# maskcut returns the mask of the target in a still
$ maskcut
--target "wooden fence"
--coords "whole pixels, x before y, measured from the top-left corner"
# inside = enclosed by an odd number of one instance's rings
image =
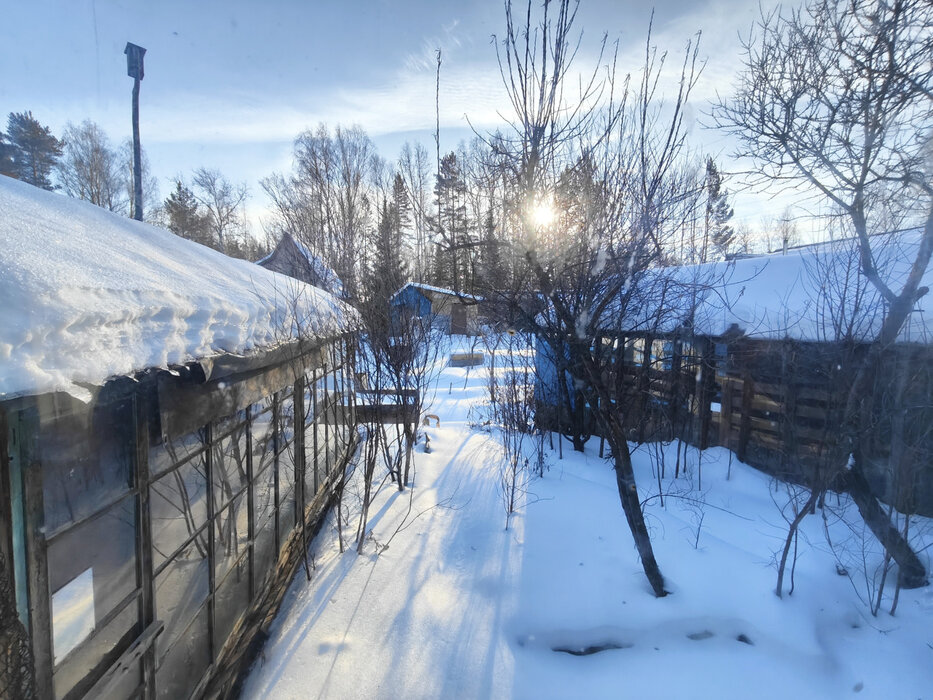
[[[823,470],[830,474],[850,457],[841,429],[845,403],[855,369],[868,347],[859,344],[806,342],[749,338],[736,331],[719,338],[701,337],[688,334],[622,333],[598,338],[593,352],[612,388],[612,401],[624,412],[631,439],[638,441],[668,440],[678,437],[702,448],[722,446],[734,451],[740,460],[785,480],[809,482]],[[870,396],[859,399],[871,402],[870,421],[860,429],[859,444],[873,491],[881,498],[902,510],[933,515],[933,347],[902,344],[890,350]],[[596,436],[600,432],[589,410],[595,398],[587,397],[586,430]],[[553,407],[538,412],[546,421],[568,424]]]

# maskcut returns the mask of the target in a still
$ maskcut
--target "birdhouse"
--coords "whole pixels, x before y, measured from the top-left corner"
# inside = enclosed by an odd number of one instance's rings
[[[124,53],[127,55],[127,76],[140,80],[144,78],[144,57],[146,49],[137,45],[127,42]]]

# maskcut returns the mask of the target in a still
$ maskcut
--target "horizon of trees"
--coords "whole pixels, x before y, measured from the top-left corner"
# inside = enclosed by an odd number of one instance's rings
[[[251,194],[245,183],[232,183],[218,169],[198,167],[187,177],[176,173],[164,198],[143,150],[144,209],[146,221],[235,257],[256,260],[267,254],[285,232],[293,234],[345,280],[351,298],[365,297],[370,280],[418,281],[469,293],[480,284],[504,285],[517,262],[509,259],[510,244],[505,171],[496,140],[479,134],[442,154],[437,164],[421,142],[405,142],[395,163],[384,160],[362,127],[320,124],[295,136],[293,172],[270,174],[259,181],[272,206],[259,231],[254,231],[244,210]],[[128,139],[116,145],[95,121],[68,122],[59,139],[31,113],[9,113],[6,131],[0,131],[0,173],[46,189],[59,191],[125,216],[133,218],[133,175],[132,144]],[[695,210],[680,234],[678,252],[666,264],[707,262],[737,255],[781,251],[781,242],[800,243],[790,208],[780,218],[762,219],[760,232],[729,223],[734,214],[727,176],[712,156],[694,154],[686,167],[694,181]],[[384,254],[390,249],[406,264],[398,268]],[[568,194],[575,184],[568,180],[563,189]],[[392,241],[387,240],[387,225],[392,231]]]
[[[250,225],[245,209],[251,193],[245,183],[232,183],[219,170],[199,166],[187,178],[179,173],[170,178],[170,191],[164,198],[143,151],[144,210],[146,221],[236,257],[256,260],[269,252],[284,232],[293,234],[345,279],[352,298],[365,297],[365,282],[374,279],[427,282],[465,292],[474,288],[481,276],[485,283],[504,284],[516,262],[509,260],[506,177],[496,144],[479,134],[442,154],[437,164],[421,142],[405,142],[395,163],[384,159],[362,127],[320,124],[295,136],[293,172],[270,174],[259,181],[272,204],[259,232]],[[78,124],[69,121],[58,138],[29,111],[8,114],[6,131],[0,131],[0,173],[45,189],[56,190],[128,217],[133,218],[133,169],[131,141],[115,144],[98,124],[87,118]],[[704,262],[737,253],[771,252],[773,235],[759,236],[745,229],[739,236],[729,222],[733,214],[726,176],[711,156],[697,156],[692,164],[699,199],[705,200],[685,234],[687,252],[672,262]],[[384,253],[390,248],[405,262],[403,273],[389,272]],[[386,239],[386,227],[392,228],[392,243]]]

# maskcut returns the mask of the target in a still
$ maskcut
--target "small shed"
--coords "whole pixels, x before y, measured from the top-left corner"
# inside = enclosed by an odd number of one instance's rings
[[[332,295],[311,286],[284,300],[285,278],[245,261],[236,260],[163,230],[5,177],[0,178],[0,434],[0,697],[21,697],[31,684],[35,697],[60,699],[228,696],[252,642],[281,599],[314,527],[332,498],[332,486],[353,448],[352,416],[338,410],[349,383],[344,361],[357,314]]]
[[[399,315],[404,310],[411,317],[430,320],[451,335],[474,335],[478,333],[480,304],[483,300],[479,297],[421,283],[409,282],[394,294],[390,300]]]
[[[288,276],[324,290],[340,298],[345,298],[345,290],[342,282],[336,272],[326,264],[303,243],[296,239],[290,233],[285,233],[280,239],[275,248],[270,254],[255,263],[265,268]]]

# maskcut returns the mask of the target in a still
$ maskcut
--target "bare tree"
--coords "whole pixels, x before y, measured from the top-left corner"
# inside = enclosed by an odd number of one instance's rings
[[[195,197],[205,209],[221,252],[226,252],[229,245],[244,232],[246,224],[242,209],[248,195],[248,189],[245,184],[233,185],[218,170],[201,167],[196,170],[192,181]]]
[[[362,128],[337,126],[333,132],[322,123],[315,131],[304,131],[296,138],[294,146],[294,173],[290,176],[275,174],[262,180],[262,186],[273,200],[275,211],[273,229],[293,235],[337,272],[349,297],[357,298],[360,293],[366,258],[368,237],[372,230],[379,171],[387,172],[387,168],[380,168],[374,145]]]
[[[543,476],[544,466],[543,451],[536,451],[534,469],[530,463],[527,446],[536,439],[536,446],[542,446],[543,432],[535,430],[534,411],[534,380],[533,335],[510,328],[506,331],[489,329],[483,334],[482,339],[487,358],[487,386],[489,393],[489,420],[494,430],[494,434],[504,451],[499,466],[499,494],[506,516],[506,530],[510,524],[512,515],[518,510],[520,497],[527,492],[529,482],[533,474]]]
[[[79,125],[67,124],[63,135],[64,152],[56,167],[62,187],[66,194],[112,211],[126,212],[127,200],[119,154],[113,147],[105,132],[94,122],[86,120]]]
[[[499,48],[500,70],[515,114],[506,133],[486,137],[499,158],[509,183],[508,225],[513,228],[512,245],[523,265],[514,270],[508,307],[517,313],[555,360],[558,387],[564,388],[567,374],[576,399],[575,412],[590,411],[611,449],[620,499],[649,583],[657,596],[665,596],[664,579],[656,562],[638,494],[629,447],[625,405],[615,402],[614,389],[604,370],[612,354],[605,351],[599,338],[607,323],[634,323],[644,305],[639,302],[649,266],[665,263],[665,249],[699,202],[697,179],[687,175],[697,169],[687,161],[683,125],[684,105],[697,78],[697,45],[689,41],[674,97],[665,103],[657,88],[666,57],[646,41],[644,66],[636,87],[615,78],[614,57],[605,53],[606,37],[601,40],[596,70],[577,79],[573,62],[582,41],[573,31],[577,3],[545,1],[537,14],[530,3],[520,15],[506,2],[506,34]],[[575,95],[569,85],[580,85]]]
[[[428,218],[431,204],[430,169],[430,158],[426,149],[421,143],[410,144],[406,142],[402,148],[398,163],[399,172],[403,177],[412,212],[412,223],[413,239],[410,244],[413,254],[414,263],[411,272],[415,281],[421,282],[425,281],[429,263],[428,254],[428,237],[429,233]]]
[[[884,300],[885,314],[864,357],[853,376],[840,420],[835,470],[811,486],[816,492],[836,487],[850,494],[870,529],[898,564],[903,586],[925,585],[926,569],[870,490],[863,468],[862,426],[867,422],[872,383],[887,352],[899,338],[918,299],[929,291],[921,283],[933,253],[933,183],[929,156],[933,111],[933,6],[926,0],[815,0],[795,11],[778,10],[764,16],[746,45],[745,65],[735,96],[714,108],[715,122],[740,137],[739,156],[751,158],[760,166],[762,181],[789,184],[816,192],[848,221],[858,241],[860,271]],[[874,235],[892,207],[920,227],[907,274],[897,278],[878,263]]]
[[[161,201],[158,180],[151,172],[149,160],[145,150],[141,148],[141,158],[143,197],[143,209],[146,221],[152,223],[159,223]],[[134,186],[134,163],[133,142],[131,138],[127,138],[120,146],[118,154],[121,170],[121,179],[123,190],[123,196],[128,203],[127,217],[135,218]]]

